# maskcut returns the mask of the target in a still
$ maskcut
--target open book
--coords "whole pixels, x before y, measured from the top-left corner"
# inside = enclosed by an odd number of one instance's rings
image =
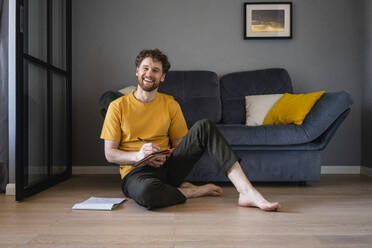
[[[146,163],[149,160],[157,157],[170,155],[172,153],[173,149],[165,149],[167,150],[163,150],[156,152],[152,153],[148,155],[142,159],[138,161],[133,164],[134,167],[137,167],[141,165]]]
[[[90,197],[89,199],[83,202],[75,204],[72,208],[74,210],[111,210],[115,208],[121,204],[121,203],[127,199],[123,198],[104,198]]]

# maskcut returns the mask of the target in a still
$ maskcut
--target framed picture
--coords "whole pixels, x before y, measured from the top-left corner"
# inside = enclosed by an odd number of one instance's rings
[[[292,38],[292,2],[260,2],[258,3],[244,3],[244,39],[288,39]]]

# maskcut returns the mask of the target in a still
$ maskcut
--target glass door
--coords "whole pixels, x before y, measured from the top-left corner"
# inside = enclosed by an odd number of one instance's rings
[[[16,200],[20,201],[27,197],[39,192],[66,179],[71,176],[71,0],[17,0],[17,58],[16,127]]]

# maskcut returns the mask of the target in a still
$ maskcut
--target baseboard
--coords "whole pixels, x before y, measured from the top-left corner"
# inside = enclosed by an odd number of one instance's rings
[[[322,166],[321,169],[321,174],[360,174],[361,172],[361,166]]]
[[[7,183],[6,190],[6,195],[15,195],[16,190],[15,189],[15,183],[9,183],[8,185]]]
[[[76,175],[83,174],[118,174],[120,169],[116,166],[72,166],[72,174]],[[321,174],[361,174],[361,166],[322,166],[321,169]],[[370,170],[368,171],[371,173],[372,169],[370,168],[362,167]]]
[[[367,167],[363,166],[361,168],[361,173],[359,174],[363,175],[372,176],[372,168]]]

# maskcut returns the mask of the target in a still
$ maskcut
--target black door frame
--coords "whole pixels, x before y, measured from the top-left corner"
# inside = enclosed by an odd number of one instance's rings
[[[71,82],[72,78],[71,69],[71,30],[72,26],[71,19],[71,0],[66,0],[66,69],[64,70],[57,67],[52,64],[52,48],[53,42],[52,38],[53,32],[53,11],[52,0],[46,0],[47,6],[47,62],[43,61],[24,52],[24,39],[27,38],[27,32],[24,24],[28,22],[28,17],[24,15],[27,12],[24,5],[33,0],[16,0],[16,107],[16,149],[15,153],[16,175],[16,200],[21,201],[26,197],[30,196],[71,177],[72,172],[71,159],[71,149],[72,145],[71,136],[72,91]],[[26,71],[24,67],[25,62],[33,64],[43,68],[47,71],[47,103],[48,128],[47,132],[48,142],[48,151],[47,158],[48,173],[47,178],[33,185],[28,185],[28,119],[28,115],[27,86],[27,82],[24,77]],[[52,117],[53,91],[52,75],[53,73],[61,75],[66,79],[66,115],[67,119],[66,162],[67,167],[64,172],[53,176],[51,168],[53,161],[52,155],[53,149],[53,142]]]

